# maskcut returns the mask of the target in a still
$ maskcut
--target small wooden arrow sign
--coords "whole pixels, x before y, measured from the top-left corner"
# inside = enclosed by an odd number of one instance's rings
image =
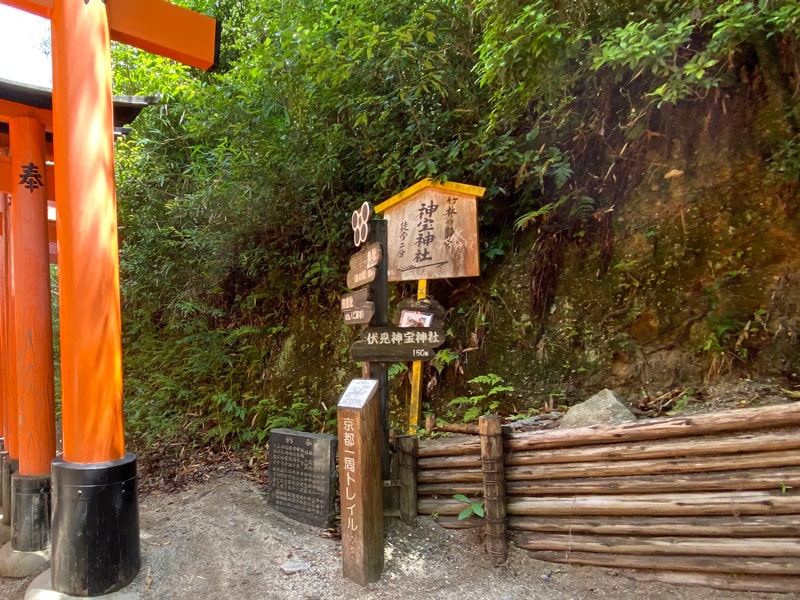
[[[361,271],[372,267],[376,267],[380,262],[382,257],[382,249],[380,243],[371,243],[355,254],[351,256],[349,263],[351,269],[355,271]]]
[[[341,310],[344,311],[362,306],[368,301],[369,293],[368,288],[362,288],[341,296]]]
[[[364,324],[369,324],[375,312],[374,302],[366,302],[359,306],[343,310],[344,323],[351,325]]]
[[[375,267],[370,267],[363,270],[358,271],[351,269],[347,274],[347,287],[351,289],[355,289],[372,282],[376,279],[377,271]]]

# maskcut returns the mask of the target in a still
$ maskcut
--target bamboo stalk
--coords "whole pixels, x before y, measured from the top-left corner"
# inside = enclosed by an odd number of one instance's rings
[[[581,535],[550,535],[544,536],[532,533],[522,533],[515,536],[517,544],[529,550],[536,551],[591,552],[617,554],[648,555],[678,555],[732,557],[778,557],[795,559],[800,558],[800,540],[785,538],[748,538],[746,544],[737,538],[686,537],[666,536],[652,537]]]
[[[603,567],[677,571],[766,575],[800,575],[800,561],[788,561],[784,558],[760,558],[754,559],[731,557],[721,560],[717,557],[689,556],[637,556],[629,555],[575,552],[531,551],[530,555],[533,559],[566,564],[599,566]],[[517,543],[518,547],[525,548],[523,544]]]
[[[651,536],[667,536],[682,532],[695,537],[797,537],[800,530],[800,515],[771,515],[770,516],[710,517],[656,517],[646,516],[577,518],[537,517],[515,516],[509,518],[509,529],[513,531],[524,531],[540,533]]]
[[[656,571],[644,572],[632,571],[622,573],[626,578],[646,582],[660,582],[670,584],[708,587],[728,591],[780,593],[796,593],[800,588],[800,578],[794,577],[757,576],[698,573],[663,571]]]
[[[789,467],[782,469],[757,469],[742,471],[728,471],[708,473],[671,474],[667,475],[567,479],[546,480],[512,481],[507,483],[507,491],[509,495],[522,496],[612,494],[653,493],[678,492],[690,490],[694,492],[709,491],[771,490],[790,488],[800,489],[800,467]],[[428,495],[446,492],[443,488],[446,484],[427,484],[419,493]]]
[[[611,426],[601,425],[579,428],[538,431],[510,435],[507,441],[507,448],[511,451],[579,446],[583,445],[611,443],[623,441],[628,442],[700,435],[732,431],[749,431],[774,427],[786,427],[800,424],[800,403],[793,403],[758,408],[733,410],[709,414],[634,422]],[[426,449],[426,456],[432,456],[443,450],[444,446]]]
[[[718,515],[722,516],[800,514],[800,495],[775,492],[749,491],[738,493],[697,493],[572,497],[510,498],[507,504],[507,514],[517,516],[578,516],[687,516]]]
[[[797,429],[778,433],[751,433],[740,435],[692,437],[666,441],[657,440],[634,443],[623,443],[594,446],[544,450],[539,449],[509,453],[506,459],[506,465],[546,464],[597,461],[642,460],[668,457],[721,455],[796,449],[800,447],[800,432]],[[467,457],[457,457],[461,462],[460,466],[471,466]],[[434,458],[425,459],[432,462]]]
[[[601,478],[628,475],[649,475],[738,470],[776,467],[780,468],[800,465],[800,451],[776,451],[752,454],[715,457],[594,462],[546,465],[529,465],[510,467],[506,470],[507,481],[547,479],[561,479],[585,477]],[[436,470],[426,472],[427,482],[439,481]]]

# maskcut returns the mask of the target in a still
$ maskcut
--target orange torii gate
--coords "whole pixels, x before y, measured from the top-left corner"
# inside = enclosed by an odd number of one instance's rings
[[[159,0],[2,0],[1,3],[50,18],[53,62],[53,130],[55,173],[55,196],[58,200],[59,286],[61,336],[63,455],[52,462],[52,554],[51,583],[56,592],[78,596],[99,596],[127,586],[135,577],[141,565],[135,456],[125,452],[122,411],[121,335],[116,210],[114,185],[110,38],[207,70],[217,62],[219,40],[218,25],[214,19]]]
[[[56,261],[55,203],[52,199],[53,166],[51,161],[52,103],[50,90],[0,80],[0,196],[11,192],[11,201],[0,201],[4,225],[0,229],[0,368],[2,412],[0,432],[8,441],[4,449],[1,493],[3,525],[11,525],[11,551],[38,552],[50,546],[51,463],[55,456],[55,417],[53,406],[52,318],[50,304],[50,280],[48,264]],[[114,97],[114,126],[122,127],[134,119],[151,100],[138,97]],[[26,574],[13,558],[0,561],[0,574],[16,576]],[[8,271],[15,273],[13,280],[5,281],[6,253],[9,258]],[[13,291],[7,304],[6,289]],[[32,570],[37,563],[28,561]],[[7,331],[6,320],[12,325]]]

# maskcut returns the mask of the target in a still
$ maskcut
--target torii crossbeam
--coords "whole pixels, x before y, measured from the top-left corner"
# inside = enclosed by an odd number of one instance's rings
[[[63,455],[52,462],[53,494],[51,580],[55,592],[77,596],[98,596],[123,588],[133,580],[141,566],[135,456],[125,452],[122,411],[121,327],[116,208],[114,183],[110,39],[120,41],[206,70],[215,64],[219,46],[218,25],[214,19],[160,0],[0,0],[4,4],[50,18],[53,65],[53,133],[55,172],[55,195],[58,200],[59,284],[61,340]]]

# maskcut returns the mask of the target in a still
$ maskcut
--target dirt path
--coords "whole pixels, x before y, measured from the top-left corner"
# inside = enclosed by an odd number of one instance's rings
[[[633,600],[716,600],[792,599],[800,595],[720,592],[706,588],[635,582],[616,571],[555,565],[530,559],[523,550],[512,548],[507,568],[494,569],[472,533],[445,530],[429,519],[421,517],[413,528],[393,519],[386,524],[386,565],[381,581],[365,589],[341,577],[341,545],[319,529],[298,523],[269,508],[262,490],[242,474],[221,468],[219,472],[209,472],[207,481],[193,484],[180,492],[155,492],[142,496],[140,510],[143,568],[137,580],[125,590],[138,592],[141,598],[164,600],[330,600],[343,598],[369,600],[402,598],[456,600],[472,599],[523,600],[592,600],[606,598]],[[29,581],[0,579],[0,599],[21,600]],[[283,568],[293,565],[305,570],[287,575]]]

